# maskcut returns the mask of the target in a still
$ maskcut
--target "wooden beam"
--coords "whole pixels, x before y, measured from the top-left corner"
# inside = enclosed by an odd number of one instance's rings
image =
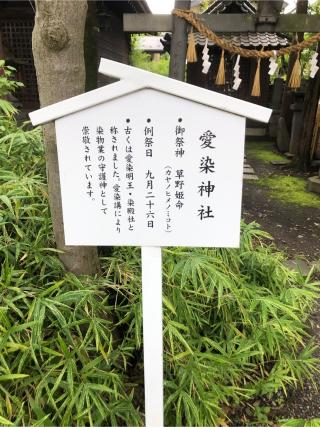
[[[173,21],[173,27],[170,54],[169,75],[170,77],[181,81],[185,81],[186,57],[188,37],[187,34],[188,23],[184,19],[174,16]],[[175,8],[177,8],[189,10],[191,6],[191,0],[175,0]]]
[[[258,19],[258,15],[240,14],[222,14],[218,15],[202,15],[201,18],[214,32],[263,32],[267,31],[274,32],[319,32],[320,26],[320,15],[313,15],[299,14],[299,16],[294,14],[280,15],[275,25],[272,19],[268,22],[265,21],[263,27],[257,26]],[[137,14],[124,14],[124,31],[132,33],[151,32],[172,32],[173,26],[173,15]]]
[[[313,132],[315,124],[318,106],[320,95],[320,72],[318,72],[314,79],[309,79],[308,83],[307,90],[304,101],[304,105],[303,122],[304,124],[299,146],[298,150],[298,154],[301,168],[305,170],[309,169],[310,163],[310,155],[312,142]],[[318,53],[320,56],[320,45],[318,45]]]
[[[172,32],[173,22],[173,15],[149,14],[133,14],[123,14],[123,23],[124,31],[133,33],[146,32]]]

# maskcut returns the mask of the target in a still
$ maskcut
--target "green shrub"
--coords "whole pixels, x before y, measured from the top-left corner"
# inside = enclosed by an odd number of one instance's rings
[[[15,70],[13,67],[7,66],[5,65],[5,61],[0,59],[0,116],[4,115],[8,117],[12,117],[17,111],[13,105],[9,101],[4,98],[10,94],[23,85],[22,83],[15,81],[12,77]],[[1,120],[0,122],[0,132],[1,130]]]
[[[39,129],[29,130],[12,122],[0,139],[0,225],[1,229],[0,242],[0,424],[43,426],[64,425],[84,426],[120,425],[135,426],[143,425],[143,378],[140,249],[116,248],[110,257],[101,258],[102,273],[97,277],[77,277],[64,271],[55,251],[48,203],[43,148]],[[203,426],[221,424],[228,416],[231,409],[256,396],[266,395],[295,386],[312,377],[319,363],[313,356],[314,347],[308,336],[306,322],[318,294],[317,283],[311,283],[311,274],[306,278],[285,268],[283,264],[284,256],[265,243],[268,236],[255,223],[242,225],[241,249],[163,249],[164,313],[165,417],[167,425]]]
[[[308,420],[302,419],[296,419],[284,420],[280,420],[279,423],[280,427],[319,427],[320,425],[320,418],[315,418],[313,419]]]

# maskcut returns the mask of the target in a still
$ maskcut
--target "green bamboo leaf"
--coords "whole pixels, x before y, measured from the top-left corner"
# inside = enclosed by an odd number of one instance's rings
[[[105,392],[113,394],[115,394],[115,390],[114,390],[107,386],[101,384],[97,384],[89,383],[87,385],[88,389],[97,390],[95,391]]]
[[[55,283],[51,286],[45,289],[44,291],[39,294],[39,296],[44,297],[51,294],[52,293],[56,290],[60,288],[65,284],[65,279],[64,279]]]
[[[7,197],[9,196],[4,195],[0,195],[0,201],[2,201],[7,207],[12,214],[13,216],[14,214],[14,210],[11,202],[9,198]]]
[[[69,304],[76,303],[80,300],[81,300],[85,297],[90,295],[93,294],[93,290],[78,290],[74,291],[69,291],[57,296],[54,300],[64,304]]]
[[[6,375],[0,375],[0,381],[9,381],[13,380],[22,379],[29,377],[29,375],[25,374],[8,374]]]
[[[39,427],[50,426],[54,426],[50,423],[48,423],[49,417],[49,415],[45,415],[44,417],[37,421],[32,424],[32,427]]]
[[[191,354],[193,354],[189,351],[187,351],[174,355],[173,356],[173,360],[180,360],[185,358]]]
[[[0,415],[0,423],[4,425],[14,425],[12,422],[5,418]]]
[[[0,99],[0,109],[5,115],[9,117],[12,116],[17,113],[17,109],[8,101],[3,99]]]
[[[163,303],[165,307],[175,315],[176,315],[176,311],[173,305],[170,301],[166,296],[163,296]]]

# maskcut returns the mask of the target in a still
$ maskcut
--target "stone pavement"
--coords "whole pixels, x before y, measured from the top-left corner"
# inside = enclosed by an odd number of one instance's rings
[[[258,180],[258,176],[256,175],[254,170],[247,162],[246,156],[245,155],[244,162],[244,170],[243,179],[246,180]]]

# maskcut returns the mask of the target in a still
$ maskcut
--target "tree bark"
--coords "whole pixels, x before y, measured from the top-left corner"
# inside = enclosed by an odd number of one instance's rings
[[[36,69],[39,94],[41,107],[75,96],[84,92],[85,86],[85,70],[83,46],[84,42],[84,32],[87,9],[87,0],[36,0],[36,16],[32,39],[34,60]],[[43,127],[46,160],[49,200],[57,248],[62,251],[60,257],[66,269],[78,275],[85,274],[93,274],[98,271],[99,265],[96,247],[84,247],[66,246],[64,236],[61,196],[55,130],[55,125],[51,123]]]

